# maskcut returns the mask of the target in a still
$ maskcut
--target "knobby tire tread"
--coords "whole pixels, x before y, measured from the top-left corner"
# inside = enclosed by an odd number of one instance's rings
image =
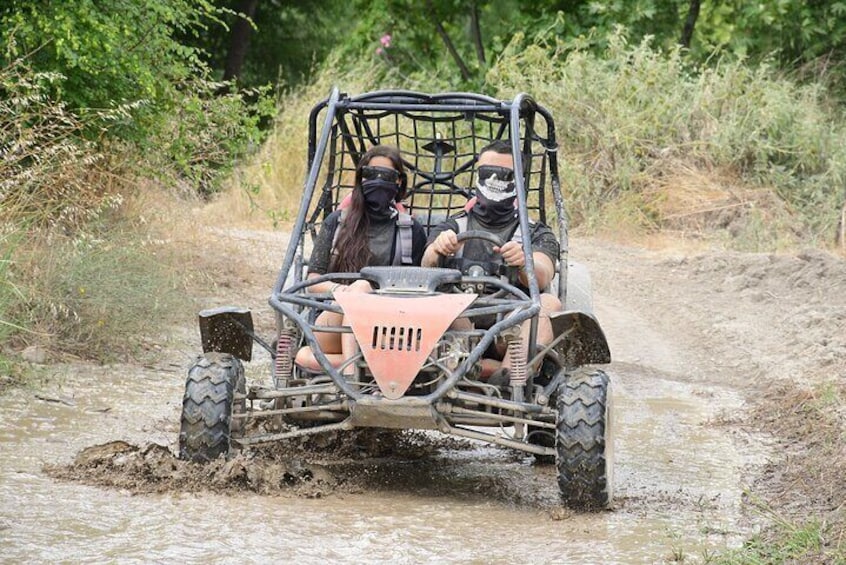
[[[562,500],[572,508],[591,510],[605,508],[610,502],[611,493],[610,476],[610,459],[606,443],[609,394],[610,381],[605,371],[578,369],[565,381],[559,391],[557,402],[558,416],[556,439],[558,482]]]
[[[211,352],[200,357],[189,370],[184,392],[179,441],[179,458],[195,462],[204,463],[228,454],[232,432],[232,417],[235,391],[243,392],[245,388],[243,366],[240,360],[231,355]]]

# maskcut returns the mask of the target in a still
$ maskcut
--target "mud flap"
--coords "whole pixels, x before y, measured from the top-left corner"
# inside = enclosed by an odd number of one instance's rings
[[[250,310],[245,308],[231,307],[222,307],[204,310],[199,313],[199,322],[203,352],[217,352],[230,354],[244,361],[251,361],[252,345],[253,323]]]
[[[568,366],[573,367],[589,364],[605,364],[611,362],[610,351],[606,339],[598,322],[592,315],[579,311],[565,311],[551,314],[550,319],[553,331],[553,335],[557,338],[566,332],[566,336],[559,341],[555,347],[556,350]]]

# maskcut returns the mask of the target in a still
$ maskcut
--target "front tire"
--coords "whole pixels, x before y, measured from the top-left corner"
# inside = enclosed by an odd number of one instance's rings
[[[242,425],[240,421],[233,422],[233,410],[240,413],[245,407],[244,400],[235,401],[235,392],[245,393],[245,381],[243,364],[239,359],[229,354],[210,352],[198,358],[189,370],[184,392],[179,439],[179,458],[194,462],[205,463],[228,454],[231,446],[231,437],[241,429]]]
[[[610,428],[610,379],[603,370],[580,368],[571,373],[559,389],[557,403],[558,417],[556,435],[556,443],[558,482],[562,500],[571,508],[591,510],[607,507],[611,503],[613,486],[612,473],[613,467]]]

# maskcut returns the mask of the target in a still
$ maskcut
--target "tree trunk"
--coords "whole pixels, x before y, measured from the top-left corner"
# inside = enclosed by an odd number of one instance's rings
[[[433,8],[431,0],[426,0],[425,5],[426,9],[432,17],[432,20],[436,27],[436,30],[459,68],[463,80],[469,81],[471,77],[469,70],[465,63],[456,49],[451,39],[444,28]]]
[[[689,9],[688,14],[683,29],[680,41],[680,44],[685,48],[689,49],[696,22],[700,9],[700,0],[690,0]]]
[[[231,38],[224,71],[223,80],[228,81],[237,78],[241,73],[248,50],[253,26],[252,20],[255,14],[256,8],[259,0],[240,0],[239,4],[235,11],[241,15],[237,17],[231,29]]]
[[[470,9],[471,23],[471,33],[478,61],[482,67],[486,67],[486,61],[483,42],[482,41],[479,18],[478,4],[473,2]]]

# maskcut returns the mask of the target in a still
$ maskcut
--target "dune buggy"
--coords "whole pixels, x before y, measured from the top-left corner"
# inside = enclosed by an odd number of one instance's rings
[[[406,91],[380,91],[351,97],[336,90],[314,107],[309,116],[308,173],[291,240],[269,302],[277,317],[277,331],[270,345],[254,334],[250,311],[232,307],[200,312],[200,329],[204,353],[189,370],[184,396],[179,441],[180,457],[205,462],[243,446],[354,428],[430,429],[523,451],[556,463],[562,500],[575,508],[607,507],[612,497],[609,376],[602,370],[588,366],[611,362],[607,342],[592,310],[588,270],[568,258],[567,222],[559,180],[555,128],[551,114],[526,94],[507,101],[469,93],[425,94]],[[465,208],[472,195],[478,150],[493,140],[511,141],[514,159],[521,233],[529,233],[530,217],[556,229],[561,244],[556,276],[548,292],[556,293],[565,309],[551,316],[555,340],[541,347],[535,341],[540,300],[529,238],[524,238],[528,292],[495,268],[461,262],[440,268],[403,266],[367,267],[356,273],[331,273],[307,280],[307,256],[318,227],[352,189],[354,169],[361,155],[374,144],[393,144],[400,149],[410,182],[405,207],[428,229]],[[315,339],[317,315],[324,311],[343,312],[349,325],[319,330],[355,334],[357,354],[334,367]],[[495,339],[505,339],[507,349],[523,353],[513,358],[509,382],[494,384],[482,377],[482,358]],[[273,359],[271,384],[246,386],[243,362],[250,360],[254,341],[267,349]],[[323,281],[348,282],[364,278],[373,285],[373,294],[324,294],[307,292],[308,287]],[[306,370],[293,363],[298,349],[310,345],[321,370]],[[458,318],[496,320],[488,329],[455,329]],[[528,343],[521,343],[520,326],[527,319],[532,326]],[[485,232],[468,232],[460,237],[488,237]]]

